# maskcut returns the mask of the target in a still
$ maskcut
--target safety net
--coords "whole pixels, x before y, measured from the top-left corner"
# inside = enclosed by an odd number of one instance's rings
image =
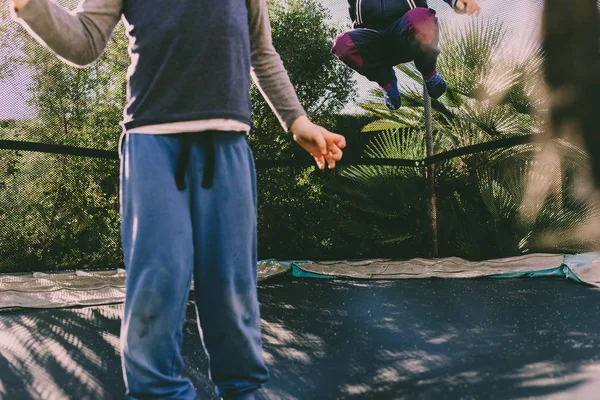
[[[450,7],[464,1],[426,0],[436,13],[440,30],[437,70],[448,86],[444,94],[434,99],[414,61],[394,66],[401,101],[395,96],[392,84],[384,89],[349,67],[353,60],[350,14],[360,23],[369,4],[424,5],[424,0],[267,0],[273,41],[310,120],[346,138],[344,156],[334,169],[322,171],[285,131],[255,85],[251,87],[252,128],[247,138],[256,163],[258,238],[258,293],[263,357],[271,377],[256,394],[257,399],[517,399],[597,399],[600,392],[600,285],[600,143],[597,96],[600,91],[600,17],[598,0],[480,0],[480,16],[459,15]],[[122,372],[123,335],[125,299],[128,274],[121,243],[119,147],[130,60],[125,24],[119,23],[100,58],[83,69],[62,62],[11,18],[7,1],[0,1],[0,399],[122,399],[127,384]],[[207,352],[205,338],[225,338],[229,328],[216,332],[201,310],[207,304],[192,284],[178,340],[185,367],[181,377],[191,381],[199,399],[217,399],[210,369],[220,357]],[[142,319],[154,322],[164,296],[153,296]],[[80,0],[49,0],[74,11]],[[383,48],[383,57],[397,57],[397,47]],[[363,40],[374,32],[360,31],[355,38]],[[410,22],[420,39],[431,39]],[[140,337],[153,330],[141,325]]]
[[[594,258],[576,270],[564,259],[597,251],[600,238],[600,210],[594,196],[591,162],[583,141],[570,134],[551,134],[549,90],[544,79],[544,60],[553,53],[542,42],[543,1],[483,3],[484,11],[477,19],[455,14],[442,0],[430,0],[441,26],[438,69],[448,84],[447,92],[437,100],[424,95],[423,80],[412,62],[395,67],[403,104],[397,111],[386,108],[380,87],[346,67],[330,51],[336,36],[350,28],[345,2],[309,1],[270,2],[274,44],[311,119],[348,140],[343,159],[334,170],[319,171],[309,157],[286,135],[256,87],[252,87],[253,128],[248,138],[257,162],[259,254],[263,276],[287,272],[357,278],[513,276],[549,270],[595,285],[598,281]],[[128,59],[125,31],[120,23],[101,58],[87,70],[66,65],[32,39],[3,6],[0,19],[0,273],[9,274],[0,281],[1,298],[11,306],[42,306],[120,301],[123,294],[124,271],[119,229],[119,171],[118,152]],[[74,9],[76,0],[59,0],[59,4]]]

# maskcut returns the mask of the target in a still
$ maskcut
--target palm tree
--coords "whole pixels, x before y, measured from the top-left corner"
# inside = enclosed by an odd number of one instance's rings
[[[464,256],[470,258],[486,258],[537,250],[584,250],[585,246],[571,244],[563,248],[546,240],[549,233],[572,228],[596,210],[571,196],[564,178],[567,165],[582,165],[585,154],[569,143],[562,141],[555,144],[566,157],[562,163],[552,165],[535,158],[540,146],[534,143],[513,148],[466,155],[443,162],[436,166],[440,254]],[[540,72],[543,56],[535,40],[530,39],[518,46],[506,40],[509,33],[499,21],[479,19],[459,28],[442,28],[442,53],[437,67],[448,83],[448,90],[439,100],[432,100],[435,153],[496,139],[543,132],[544,105]],[[424,169],[377,166],[352,166],[345,169],[338,180],[331,186],[332,192],[345,205],[348,215],[343,224],[348,233],[363,239],[380,251],[403,256],[430,255],[430,233],[424,174]],[[403,107],[396,111],[390,111],[382,105],[379,92],[372,92],[375,99],[359,105],[378,119],[364,127],[365,132],[381,131],[371,142],[363,155],[367,158],[393,158],[424,159],[422,77],[411,63],[396,67],[404,77],[399,88],[403,94]],[[548,186],[555,195],[542,199],[534,214],[527,216],[523,204],[528,184],[538,181]]]
[[[500,21],[479,18],[463,26],[453,27],[442,26],[441,36],[446,39],[441,44],[442,51],[438,63],[438,69],[448,82],[448,90],[439,100],[432,100],[434,127],[438,136],[444,136],[435,152],[511,135],[521,135],[539,131],[536,112],[544,111],[540,93],[542,55],[534,37],[527,38],[520,44],[507,41],[508,31]],[[381,119],[365,127],[363,131],[375,131],[407,127],[419,130],[424,126],[423,111],[422,77],[411,62],[397,66],[397,70],[405,77],[399,85],[403,96],[403,107],[397,111],[391,111],[381,104],[381,91],[372,91],[373,100],[364,102],[361,107]]]

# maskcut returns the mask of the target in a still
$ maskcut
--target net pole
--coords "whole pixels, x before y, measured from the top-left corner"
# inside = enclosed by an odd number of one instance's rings
[[[438,236],[437,215],[436,202],[435,179],[435,163],[427,166],[426,174],[428,198],[428,212],[430,221],[432,236],[432,251],[433,257],[437,258],[439,256],[438,247]],[[423,82],[425,131],[426,154],[429,158],[434,155],[433,146],[432,112],[431,100],[426,87],[425,82]]]

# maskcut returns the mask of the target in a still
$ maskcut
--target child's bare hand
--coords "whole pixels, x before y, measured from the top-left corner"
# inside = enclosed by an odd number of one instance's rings
[[[479,3],[475,0],[457,0],[455,5],[455,9],[457,13],[463,14],[474,15],[480,15],[480,8]]]
[[[23,8],[28,4],[29,0],[9,0],[9,4],[10,4],[16,9],[14,10],[19,10]]]
[[[311,122],[306,116],[301,116],[292,124],[291,129],[295,141],[314,158],[320,170],[324,170],[327,162],[330,168],[334,168],[337,161],[341,160],[343,154],[342,150],[346,145],[345,138],[341,135],[330,132],[324,128]]]

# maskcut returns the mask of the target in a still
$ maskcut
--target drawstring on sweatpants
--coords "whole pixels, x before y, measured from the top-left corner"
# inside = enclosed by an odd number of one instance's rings
[[[177,162],[175,177],[178,190],[186,190],[185,174],[188,167],[191,146],[194,142],[200,145],[204,148],[205,154],[205,162],[203,175],[202,188],[211,188],[213,184],[215,169],[216,159],[214,138],[213,133],[206,132],[206,133],[191,135],[192,134],[183,136],[180,153]]]

